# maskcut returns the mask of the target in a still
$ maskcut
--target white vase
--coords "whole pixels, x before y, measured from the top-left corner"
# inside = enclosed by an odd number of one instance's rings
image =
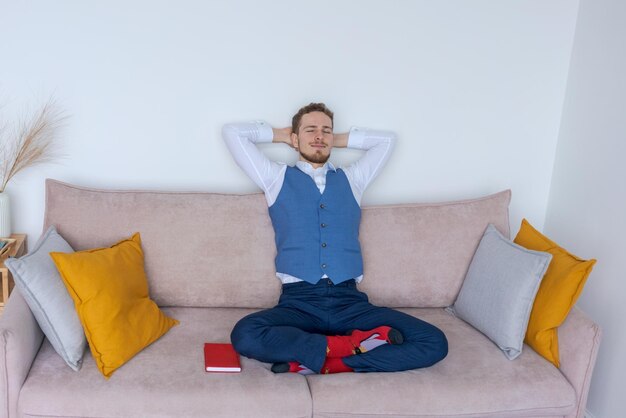
[[[10,237],[12,232],[11,227],[11,223],[10,202],[9,195],[5,192],[0,192],[0,238],[5,238]]]

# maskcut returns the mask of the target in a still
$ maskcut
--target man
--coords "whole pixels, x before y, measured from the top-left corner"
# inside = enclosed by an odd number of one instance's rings
[[[390,156],[395,140],[394,133],[352,128],[349,133],[333,134],[333,113],[322,103],[310,103],[293,116],[291,128],[276,129],[263,122],[228,124],[223,127],[223,137],[236,162],[265,193],[274,230],[277,249],[276,266],[277,276],[283,284],[281,297],[276,307],[251,314],[239,321],[232,331],[231,340],[236,350],[242,355],[273,364],[272,372],[323,373],[385,371],[397,371],[430,366],[447,355],[447,340],[439,329],[412,316],[387,308],[372,305],[365,294],[357,289],[357,285],[363,278],[363,265],[359,241],[360,203],[364,190],[378,174]],[[299,160],[294,167],[270,161],[254,144],[269,142],[288,144],[299,153]],[[328,161],[333,147],[347,147],[366,150],[364,156],[347,168],[336,168]]]

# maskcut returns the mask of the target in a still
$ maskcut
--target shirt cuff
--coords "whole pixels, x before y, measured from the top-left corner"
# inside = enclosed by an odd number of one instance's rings
[[[367,129],[363,128],[352,126],[349,132],[347,148],[363,149],[363,147]]]
[[[268,143],[273,141],[273,130],[271,126],[267,122],[260,120],[254,122],[258,131],[257,143]]]

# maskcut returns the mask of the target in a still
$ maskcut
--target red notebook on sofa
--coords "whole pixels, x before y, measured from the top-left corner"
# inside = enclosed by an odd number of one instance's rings
[[[226,343],[204,343],[205,370],[208,372],[241,372],[241,367],[238,353],[233,348],[232,344]]]

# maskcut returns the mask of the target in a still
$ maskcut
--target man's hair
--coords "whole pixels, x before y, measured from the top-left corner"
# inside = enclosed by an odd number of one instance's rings
[[[331,120],[331,124],[333,124],[333,119],[334,113],[323,103],[311,103],[301,108],[293,117],[292,120],[292,132],[298,134],[302,117],[306,114],[317,111],[322,112],[328,116]]]

